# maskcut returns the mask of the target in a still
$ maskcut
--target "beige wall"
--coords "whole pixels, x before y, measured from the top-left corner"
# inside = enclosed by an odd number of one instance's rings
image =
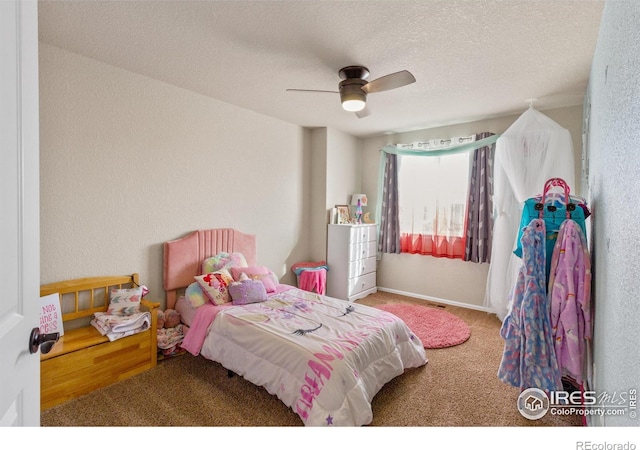
[[[326,247],[326,225],[328,218],[327,209],[327,139],[328,129],[323,127],[310,130],[311,140],[311,190],[312,194],[309,200],[309,214],[311,219],[310,254],[310,260],[317,261],[325,259]]]
[[[331,208],[338,204],[349,204],[351,200],[351,195],[358,192],[361,188],[361,161],[360,140],[342,132],[328,128],[327,151],[327,181],[326,185],[327,193],[327,207]]]
[[[483,304],[489,264],[479,264],[428,256],[401,254],[384,254],[378,264],[377,283],[380,288],[426,297],[462,303],[479,307]],[[362,189],[369,197],[372,205],[366,209],[373,211],[377,200],[377,195],[380,149],[388,144],[408,143],[430,139],[470,135],[485,131],[489,131],[498,134],[505,132],[520,114],[511,116],[402,133],[392,134],[363,140],[363,158]],[[576,180],[580,180],[580,173],[582,145],[582,105],[542,112],[570,131],[573,142],[576,165]],[[573,192],[580,192],[579,187],[575,185]]]
[[[314,205],[314,209],[311,213],[312,221],[312,246],[310,250],[311,259],[317,261],[326,259],[327,224],[329,223],[330,211],[337,204],[349,204],[352,194],[361,191],[361,140],[337,130],[326,128],[318,128],[311,131],[312,171],[312,193],[310,202]]]
[[[80,277],[138,272],[151,291],[149,298],[165,301],[162,286],[162,243],[200,228],[231,227],[257,235],[259,263],[267,265],[285,282],[294,282],[289,267],[294,262],[307,259],[309,254],[310,204],[304,200],[311,197],[309,132],[300,127],[268,117],[41,43],[40,48],[40,89],[41,283]]]
[[[379,149],[386,144],[492,131],[501,134],[519,116],[515,116],[363,139],[359,139],[330,128],[305,129],[44,44],[40,44],[41,151],[41,283],[86,276],[139,272],[151,291],[150,297],[165,301],[162,286],[162,243],[201,228],[232,227],[258,236],[258,262],[270,267],[286,283],[296,283],[289,269],[296,261],[325,259],[328,210],[336,204],[347,204],[352,193],[365,192],[371,199],[365,210],[373,212],[376,203]],[[489,266],[413,255],[384,255],[377,270],[379,287],[481,306]],[[580,167],[582,106],[543,112],[571,131],[576,155],[577,176]]]

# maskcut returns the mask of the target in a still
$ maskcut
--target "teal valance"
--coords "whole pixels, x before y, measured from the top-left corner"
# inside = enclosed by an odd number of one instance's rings
[[[411,146],[395,145],[387,145],[380,150],[385,153],[400,155],[427,156],[438,156],[462,153],[482,147],[492,145],[501,136],[496,134],[489,137],[479,140],[448,146],[447,148],[437,149],[433,149],[407,148]],[[383,157],[380,161],[384,161]]]
[[[381,210],[383,191],[384,175],[386,160],[385,153],[403,156],[409,155],[414,156],[425,156],[423,157],[452,155],[470,151],[487,146],[493,145],[501,135],[495,134],[486,138],[469,142],[463,142],[456,145],[451,145],[444,148],[436,149],[420,148],[413,144],[405,145],[387,145],[381,149],[379,166],[378,183],[375,217],[379,237],[379,229],[381,221]]]

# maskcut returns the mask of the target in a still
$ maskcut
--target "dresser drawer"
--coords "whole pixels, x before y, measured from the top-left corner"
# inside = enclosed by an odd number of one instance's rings
[[[375,271],[377,262],[375,256],[355,261],[349,263],[349,273],[348,277],[351,278],[369,273]]]
[[[353,226],[350,231],[350,244],[364,243],[376,240],[376,226]]]
[[[370,257],[375,257],[377,249],[376,241],[370,241],[362,243],[355,244],[349,245],[349,262],[356,261],[363,259],[366,259]]]
[[[349,287],[348,296],[352,296],[358,293],[372,288],[376,286],[376,273],[372,272],[367,274],[357,277],[349,279]]]
[[[375,224],[360,224],[345,225],[329,224],[327,234],[327,262],[328,266],[326,292],[327,296],[348,301],[354,301],[376,292],[377,248],[377,228]]]

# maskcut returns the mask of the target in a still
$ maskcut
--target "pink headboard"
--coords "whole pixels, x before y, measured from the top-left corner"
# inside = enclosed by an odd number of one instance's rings
[[[256,236],[243,233],[231,228],[218,228],[220,229],[197,230],[183,237],[173,240],[164,243],[163,286],[167,295],[167,309],[174,309],[177,298],[177,290],[188,286],[195,281],[194,277],[201,274],[201,266],[204,259],[214,256],[220,252],[241,252],[250,266],[255,266],[257,261],[256,248]]]

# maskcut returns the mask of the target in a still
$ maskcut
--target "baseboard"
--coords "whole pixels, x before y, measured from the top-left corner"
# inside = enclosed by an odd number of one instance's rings
[[[469,304],[445,299],[418,294],[403,291],[381,287],[378,286],[378,291],[381,291],[405,296],[433,302],[447,305],[470,309],[476,310],[488,313],[492,313],[492,311],[487,308],[483,306]]]

